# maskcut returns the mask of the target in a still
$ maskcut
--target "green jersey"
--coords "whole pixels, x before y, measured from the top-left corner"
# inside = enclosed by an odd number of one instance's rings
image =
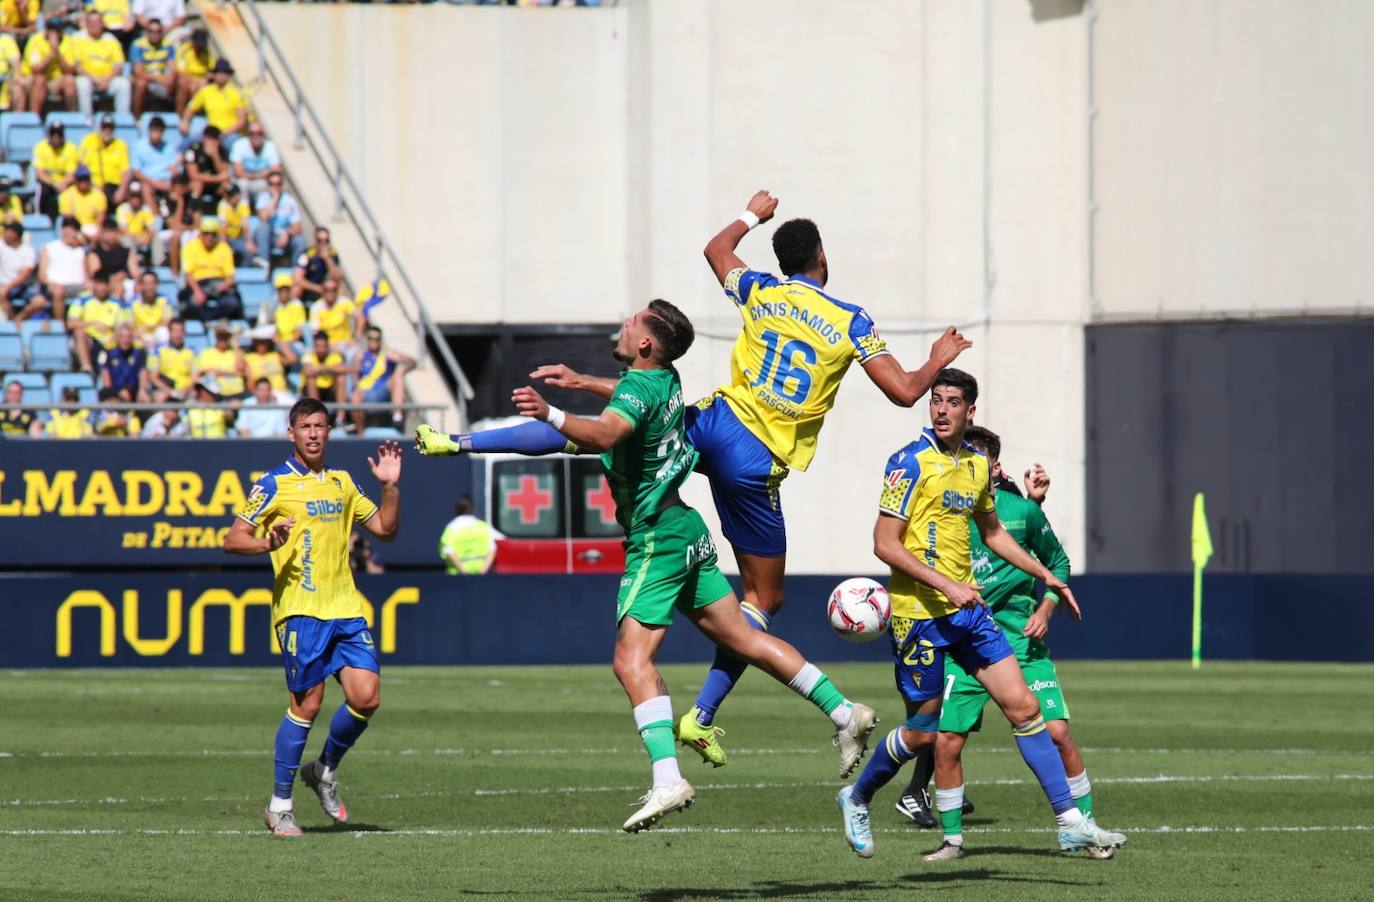
[[[970,549],[975,580],[982,586],[981,595],[988,603],[999,626],[1018,637],[1036,606],[1034,598],[1034,579],[997,556],[984,544],[975,524],[970,520]],[[1061,580],[1067,581],[1070,573],[1070,561],[1038,504],[999,488],[995,495],[996,512],[1000,522],[1018,543]]]
[[[685,440],[684,413],[679,375],[673,367],[660,369],[624,371],[616,385],[607,408],[627,421],[633,428],[632,434],[601,457],[616,504],[616,517],[628,535],[661,509],[666,498],[674,493],[695,467],[699,452]]]

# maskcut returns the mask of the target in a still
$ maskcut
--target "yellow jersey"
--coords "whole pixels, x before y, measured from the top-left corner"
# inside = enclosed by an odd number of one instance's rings
[[[141,37],[133,43],[131,50],[131,61],[136,65],[141,65],[147,75],[162,76],[167,74],[174,58],[175,48],[164,42],[155,48],[147,37]]]
[[[126,202],[118,206],[116,213],[116,219],[120,231],[129,237],[137,239],[151,236],[152,229],[155,223],[155,216],[152,210],[145,206],[135,211],[130,203]]]
[[[10,88],[13,76],[17,75],[16,68],[22,70],[22,64],[20,48],[12,35],[4,32],[0,37],[0,105],[5,109],[9,109],[10,99]],[[21,60],[17,68],[14,64],[14,60]]]
[[[103,347],[108,349],[114,346],[114,330],[117,325],[131,321],[128,310],[118,301],[113,298],[101,300],[89,295],[82,300],[76,310],[68,313],[69,320],[77,320],[84,323],[87,337],[98,342]]]
[[[176,68],[179,72],[198,79],[206,77],[217,61],[217,58],[213,51],[207,49],[206,54],[203,58],[195,52],[194,45],[188,41],[178,46],[175,57]]]
[[[17,195],[11,195],[7,201],[0,205],[0,222],[6,223],[15,222],[21,222],[24,214],[21,201]]]
[[[216,371],[220,396],[226,396],[240,394],[245,390],[243,377],[238,373],[238,355],[233,347],[223,350],[212,345],[202,350],[196,357],[195,365],[197,373],[203,373],[212,370]],[[231,375],[224,375],[227,370]]]
[[[164,344],[149,360],[149,370],[157,373],[178,392],[185,391],[191,388],[193,383],[193,368],[195,361],[195,351],[185,346],[179,348]]]
[[[343,357],[337,352],[331,350],[324,359],[320,360],[313,349],[304,354],[301,360],[302,368],[315,366],[336,367],[343,364]],[[339,374],[332,372],[323,372],[311,377],[303,375],[303,383],[313,381],[319,390],[323,391],[332,389]]]
[[[277,308],[274,314],[274,322],[279,340],[284,341],[290,341],[299,340],[301,327],[306,324],[308,317],[306,309],[302,301],[294,298],[290,302]]]
[[[216,213],[223,227],[225,238],[236,239],[243,235],[245,224],[251,215],[251,211],[247,202],[241,199],[236,205],[225,199],[220,199]]]
[[[238,88],[231,83],[227,83],[222,87],[216,83],[210,82],[196,92],[187,106],[187,112],[192,114],[203,110],[208,124],[215,126],[225,133],[233,130],[238,123],[240,114],[245,110],[246,105]]]
[[[58,195],[58,206],[60,215],[74,217],[82,227],[97,226],[102,222],[108,207],[108,201],[104,191],[94,186],[83,194],[74,183]]]
[[[56,185],[71,177],[79,165],[79,153],[76,145],[71,142],[64,142],[60,148],[54,148],[48,140],[43,140],[36,145],[33,152],[32,167],[44,175],[51,184]]]
[[[136,331],[141,333],[153,331],[171,319],[173,315],[173,311],[167,298],[160,296],[155,297],[152,303],[146,303],[140,294],[130,306],[134,326]]]
[[[338,620],[362,617],[364,612],[349,562],[348,543],[354,525],[365,523],[379,509],[356,485],[346,471],[326,468],[316,474],[293,457],[262,476],[254,485],[245,506],[236,516],[255,527],[269,527],[279,521],[294,517],[296,522],[285,545],[270,553],[274,572],[273,626],[292,616],[307,616],[322,620]]]
[[[268,379],[274,392],[283,392],[287,390],[287,384],[285,380],[285,369],[280,355],[276,350],[263,353],[251,351],[243,353],[247,371],[246,387],[251,390],[262,377]]]
[[[115,137],[108,145],[103,142],[98,132],[92,132],[84,137],[79,146],[79,161],[90,169],[93,183],[96,187],[121,184],[124,174],[132,167],[127,142]]]
[[[320,300],[313,303],[310,309],[310,319],[313,332],[325,332],[328,337],[331,345],[345,344],[353,340],[353,317],[355,307],[351,300],[340,298],[331,306]]]
[[[46,60],[42,73],[49,80],[59,77],[62,73],[62,60],[72,63],[71,36],[65,34],[60,41],[56,53],[46,34],[39,32],[29,37],[25,43],[21,67],[21,74],[29,76],[34,74],[34,66]]]
[[[134,19],[131,8],[130,0],[91,0],[87,4],[88,11],[100,13],[106,29],[127,29],[132,26]]]
[[[30,25],[37,23],[42,5],[41,0],[29,0],[25,2],[21,0],[0,0],[0,27],[9,28],[18,28],[21,24]],[[22,24],[20,14],[21,10],[25,13]]]
[[[73,37],[70,50],[72,63],[78,69],[78,73],[98,78],[107,78],[117,73],[126,61],[124,52],[119,40],[107,31],[98,40],[85,33]]]
[[[760,439],[784,465],[805,471],[814,456],[819,431],[834,402],[840,384],[851,363],[856,360],[862,364],[889,352],[864,309],[837,300],[822,291],[819,285],[800,274],[781,281],[769,274],[738,268],[729,273],[724,283],[725,294],[738,306],[744,325],[731,353],[731,382],[717,390],[728,400],[740,423]]]
[[[89,410],[67,411],[52,409],[50,413],[50,419],[46,426],[46,433],[54,438],[65,439],[78,439],[93,435],[94,431]]]
[[[879,508],[881,514],[901,518],[907,522],[903,537],[904,546],[923,563],[952,580],[973,584],[969,519],[972,514],[995,511],[995,493],[991,485],[988,457],[966,442],[955,452],[947,451],[931,429],[925,429],[920,437],[892,455],[887,462]],[[958,610],[943,594],[894,569],[888,588],[894,616],[923,620],[946,616]]]
[[[196,237],[186,243],[181,250],[181,266],[184,273],[198,282],[210,279],[226,279],[235,272],[232,251],[225,241],[217,241],[213,248],[207,248],[200,238]]]

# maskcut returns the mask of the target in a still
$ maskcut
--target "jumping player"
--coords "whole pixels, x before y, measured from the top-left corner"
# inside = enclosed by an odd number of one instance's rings
[[[382,486],[380,507],[361,492],[347,472],[324,466],[331,421],[326,406],[316,399],[301,399],[289,411],[287,436],[294,446],[294,455],[259,479],[224,539],[224,551],[244,555],[270,554],[274,572],[272,617],[285,668],[290,703],[276,735],[274,791],[265,813],[266,826],[277,836],[301,836],[292,805],[292,783],[299,767],[303,783],[317,795],[327,815],[341,823],[348,822],[348,809],[339,798],[334,774],[342,758],[362,734],[380,704],[380,665],[348,560],[349,535],[358,523],[386,542],[394,538],[399,527],[399,493],[402,453],[397,442],[384,442],[368,465]],[[331,719],[328,736],[318,760],[299,766],[310,729],[322,706],[326,679],[332,675],[341,683],[345,699]]]
[[[977,382],[965,372],[947,368],[935,378],[929,406],[932,427],[888,459],[874,537],[875,554],[893,570],[889,588],[893,610],[890,631],[896,681],[909,715],[905,725],[888,733],[855,783],[837,794],[847,840],[858,855],[871,858],[874,850],[868,807],[874,793],[923,747],[935,743],[944,681],[944,661],[947,653],[985,688],[1011,723],[1017,746],[1048,798],[1058,821],[1060,849],[1109,848],[1126,842],[1123,835],[1102,830],[1075,805],[1062,762],[1046,729],[1038,702],[1025,683],[1008,640],[994,622],[972,578],[968,518],[974,519],[985,545],[1012,566],[1040,580],[1067,605],[1072,616],[1081,616],[1068,585],[1024,551],[1000,523],[993,500],[988,458],[963,440],[977,395]],[[959,810],[961,790],[937,764],[936,783],[940,809]],[[944,844],[926,859],[939,860],[963,857],[963,836],[947,833]]]
[[[652,764],[653,782],[640,807],[622,826],[629,833],[649,828],[666,814],[691,806],[695,792],[678,771],[669,690],[655,666],[655,658],[676,610],[684,614],[712,641],[769,673],[820,708],[833,722],[841,752],[841,774],[852,771],[861,757],[876,719],[871,708],[847,701],[824,674],[785,642],[749,628],[733,592],[718,567],[715,545],[700,515],[681,501],[677,490],[697,463],[697,451],[686,438],[680,380],[672,363],[687,351],[695,335],[690,321],[671,303],[657,299],[623,323],[614,354],[626,365],[602,414],[596,419],[568,417],[529,387],[517,388],[512,396],[521,415],[547,423],[581,448],[599,452],[616,504],[616,516],[626,533],[626,565],[617,600],[618,633],[612,669],[629,697],[637,728]]]
[[[751,627],[764,632],[783,603],[786,533],[778,488],[791,469],[806,470],[815,454],[818,435],[849,366],[855,361],[894,404],[911,408],[929,389],[934,375],[972,344],[951,326],[933,345],[929,360],[916,371],[907,371],[893,358],[865,310],[823,291],[830,271],[817,226],[808,219],[794,219],[778,227],[771,240],[783,278],[750,269],[734,252],[748,231],[773,217],[779,201],[762,189],[750,199],[747,209],[709,241],[704,251],[708,263],[744,321],[732,353],[730,382],[686,411],[686,436],[701,454],[697,469],[708,477],[724,535],[732,546],[745,593],[741,606]],[[679,739],[717,768],[727,761],[714,720],[717,709],[741,676],[747,664],[719,649],[694,706],[677,724]],[[465,435],[443,435],[424,425],[417,432],[417,447],[427,454],[497,451],[536,454],[578,450],[561,435],[529,425]],[[580,374],[560,365],[536,369],[531,375],[558,387],[583,390],[607,399],[616,381]]]

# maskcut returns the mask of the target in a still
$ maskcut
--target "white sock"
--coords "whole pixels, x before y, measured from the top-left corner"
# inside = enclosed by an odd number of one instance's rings
[[[1073,799],[1079,799],[1091,793],[1091,786],[1085,769],[1083,772],[1075,776],[1068,777],[1067,780]]]
[[[672,785],[682,781],[681,775],[676,757],[665,758],[652,762],[653,780],[653,788],[657,789],[663,786]]]
[[[828,715],[832,722],[837,728],[842,730],[848,726],[852,720],[853,708],[853,702],[846,701],[832,710]]]
[[[283,799],[274,795],[270,798],[269,805],[269,811],[276,813],[280,813],[293,810],[293,800],[290,798]]]
[[[1072,827],[1077,825],[1084,820],[1084,815],[1077,807],[1073,807],[1055,815],[1059,826],[1064,827]]]
[[[673,717],[670,696],[662,695],[648,700],[633,708],[633,714],[637,730],[641,730],[649,724],[664,721],[673,722]]]
[[[941,812],[961,809],[963,805],[965,788],[962,784],[957,787],[946,789],[936,788],[935,795],[936,809]],[[963,846],[963,837],[961,832],[960,834],[945,834],[943,840],[959,847]]]
[[[822,672],[814,665],[808,662],[788,681],[788,686],[804,698],[808,697],[811,692],[823,676]]]
[[[326,782],[333,782],[335,778],[335,770],[325,765],[321,759],[317,764],[317,774],[320,780]]]

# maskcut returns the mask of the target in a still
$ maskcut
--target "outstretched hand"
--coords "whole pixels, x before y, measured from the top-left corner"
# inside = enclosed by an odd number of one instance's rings
[[[1052,591],[1060,598],[1061,603],[1066,605],[1071,617],[1076,621],[1082,620],[1082,614],[1077,602],[1068,586],[1056,577],[1045,581],[1047,590]]]
[[[548,385],[559,388],[574,390],[580,390],[582,375],[564,364],[555,364],[539,366],[529,374],[530,379],[542,380]]]
[[[767,222],[773,217],[779,201],[766,190],[761,189],[753,195],[747,205],[747,210],[758,216],[760,223]]]
[[[401,473],[402,451],[400,444],[395,441],[386,441],[379,446],[376,460],[369,456],[368,462],[373,474],[385,488],[398,484]]]
[[[511,400],[515,403],[519,415],[543,421],[547,420],[549,412],[549,404],[534,388],[527,386],[514,389]]]
[[[962,335],[955,326],[951,325],[945,331],[932,345],[930,358],[938,362],[941,368],[947,367],[951,363],[965,350],[971,347],[973,343]]]

